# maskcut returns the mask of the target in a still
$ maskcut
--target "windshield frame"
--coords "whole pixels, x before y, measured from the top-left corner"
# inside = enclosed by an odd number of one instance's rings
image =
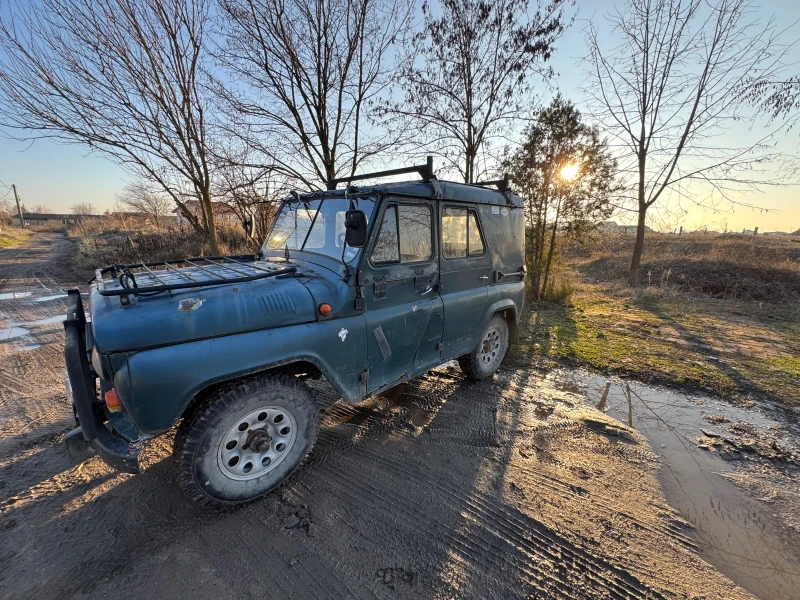
[[[307,198],[289,196],[281,202],[269,232],[261,247],[261,252],[265,254],[282,252],[286,251],[286,245],[276,248],[269,245],[270,239],[273,235],[286,206],[296,204],[319,202],[306,232],[299,248],[288,248],[289,253],[307,253],[335,260],[338,264],[349,265],[360,258],[363,248],[355,248],[346,244],[346,235],[343,246],[335,248],[342,251],[337,254],[321,251],[316,248],[306,248],[313,231],[318,217],[322,212],[326,201],[337,201],[352,202],[356,210],[363,210],[365,203],[360,201],[366,201],[371,204],[368,210],[364,210],[368,220],[368,228],[372,229],[372,221],[380,202],[380,194],[363,194],[351,196],[350,195],[324,195]],[[344,255],[348,248],[356,251],[348,260]],[[336,227],[336,220],[334,216],[333,222],[334,232]]]

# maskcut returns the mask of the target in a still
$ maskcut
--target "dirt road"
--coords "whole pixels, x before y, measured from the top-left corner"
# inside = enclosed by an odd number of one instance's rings
[[[95,457],[76,465],[60,442],[73,423],[63,390],[62,327],[57,320],[67,307],[61,291],[74,284],[66,267],[73,246],[60,234],[38,233],[22,249],[0,250],[0,317],[6,332],[0,343],[0,598],[44,597],[341,598],[752,598],[696,556],[690,529],[664,501],[656,479],[658,460],[639,433],[582,404],[576,395],[544,386],[539,373],[506,367],[491,383],[472,384],[449,366],[415,380],[393,398],[375,398],[355,406],[345,405],[324,385],[317,385],[323,423],[319,441],[310,459],[283,489],[264,500],[225,514],[201,508],[186,501],[174,483],[168,435],[149,444],[142,476],[116,474]]]

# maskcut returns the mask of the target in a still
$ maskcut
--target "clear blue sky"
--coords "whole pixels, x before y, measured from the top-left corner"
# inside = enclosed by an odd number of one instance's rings
[[[91,202],[100,211],[112,206],[127,177],[119,167],[79,146],[57,144],[47,140],[39,140],[31,144],[0,138],[0,180],[8,184],[16,183],[22,199],[28,206],[43,205],[57,212],[67,212],[69,207],[78,202]],[[762,231],[800,229],[800,188],[767,189],[763,194],[750,196],[747,201],[781,212],[760,213],[745,209],[737,209],[734,214],[714,215],[695,209],[684,217],[683,224],[688,227],[706,226],[716,230],[725,220],[730,229],[759,226]],[[614,0],[577,0],[578,21],[559,43],[552,63],[559,74],[556,84],[566,97],[581,105],[579,89],[584,74],[578,60],[585,54],[586,44],[582,30],[586,19],[601,19],[614,5]],[[764,16],[775,13],[779,23],[786,25],[800,20],[800,2],[793,0],[761,0]],[[789,151],[796,151],[800,144],[800,131],[794,129],[779,143]],[[800,38],[800,26],[796,25],[794,38]],[[800,64],[800,48],[796,48],[795,55]],[[604,27],[603,21],[598,21],[600,28]]]

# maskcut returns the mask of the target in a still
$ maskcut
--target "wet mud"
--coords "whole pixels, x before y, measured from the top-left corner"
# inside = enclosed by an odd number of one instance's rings
[[[711,398],[651,387],[618,379],[610,379],[580,371],[554,373],[550,376],[557,387],[584,393],[589,404],[642,433],[661,460],[659,480],[667,500],[694,528],[692,537],[697,541],[699,554],[726,575],[764,600],[794,600],[800,589],[800,531],[789,526],[774,514],[770,506],[735,485],[724,476],[740,470],[744,463],[769,461],[775,468],[797,474],[796,462],[800,432],[795,424],[780,420],[780,412],[756,407],[742,408]]]
[[[620,397],[610,393],[600,410],[593,382],[582,378],[572,387],[544,372],[507,366],[491,382],[471,383],[451,364],[358,405],[344,404],[324,382],[309,382],[319,402],[321,429],[319,440],[308,460],[278,492],[239,509],[220,513],[191,504],[178,490],[173,473],[170,434],[146,443],[143,475],[117,474],[95,457],[69,457],[62,436],[74,426],[63,388],[63,334],[56,318],[66,310],[65,298],[52,298],[75,284],[71,274],[59,266],[72,249],[68,240],[55,234],[36,234],[30,247],[0,251],[0,293],[30,295],[0,301],[0,328],[19,322],[30,333],[0,342],[0,598],[40,597],[113,598],[169,597],[218,598],[471,598],[734,599],[754,597],[708,556],[700,525],[692,523],[664,482],[665,456],[636,419],[614,411]],[[717,500],[717,513],[735,510],[733,495]],[[697,450],[708,459],[732,466],[712,450]]]

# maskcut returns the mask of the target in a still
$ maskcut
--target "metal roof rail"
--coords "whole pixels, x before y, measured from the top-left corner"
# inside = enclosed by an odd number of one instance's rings
[[[426,182],[436,179],[433,168],[433,156],[428,156],[425,164],[402,168],[381,171],[338,178],[329,178],[327,182],[327,190],[336,190],[338,183],[348,183],[359,180],[386,177],[403,174],[412,173],[418,173],[422,178]]]
[[[509,175],[505,174],[503,178],[501,179],[489,181],[475,182],[470,185],[473,185],[482,187],[495,186],[501,192],[506,192],[511,190],[509,180]]]

